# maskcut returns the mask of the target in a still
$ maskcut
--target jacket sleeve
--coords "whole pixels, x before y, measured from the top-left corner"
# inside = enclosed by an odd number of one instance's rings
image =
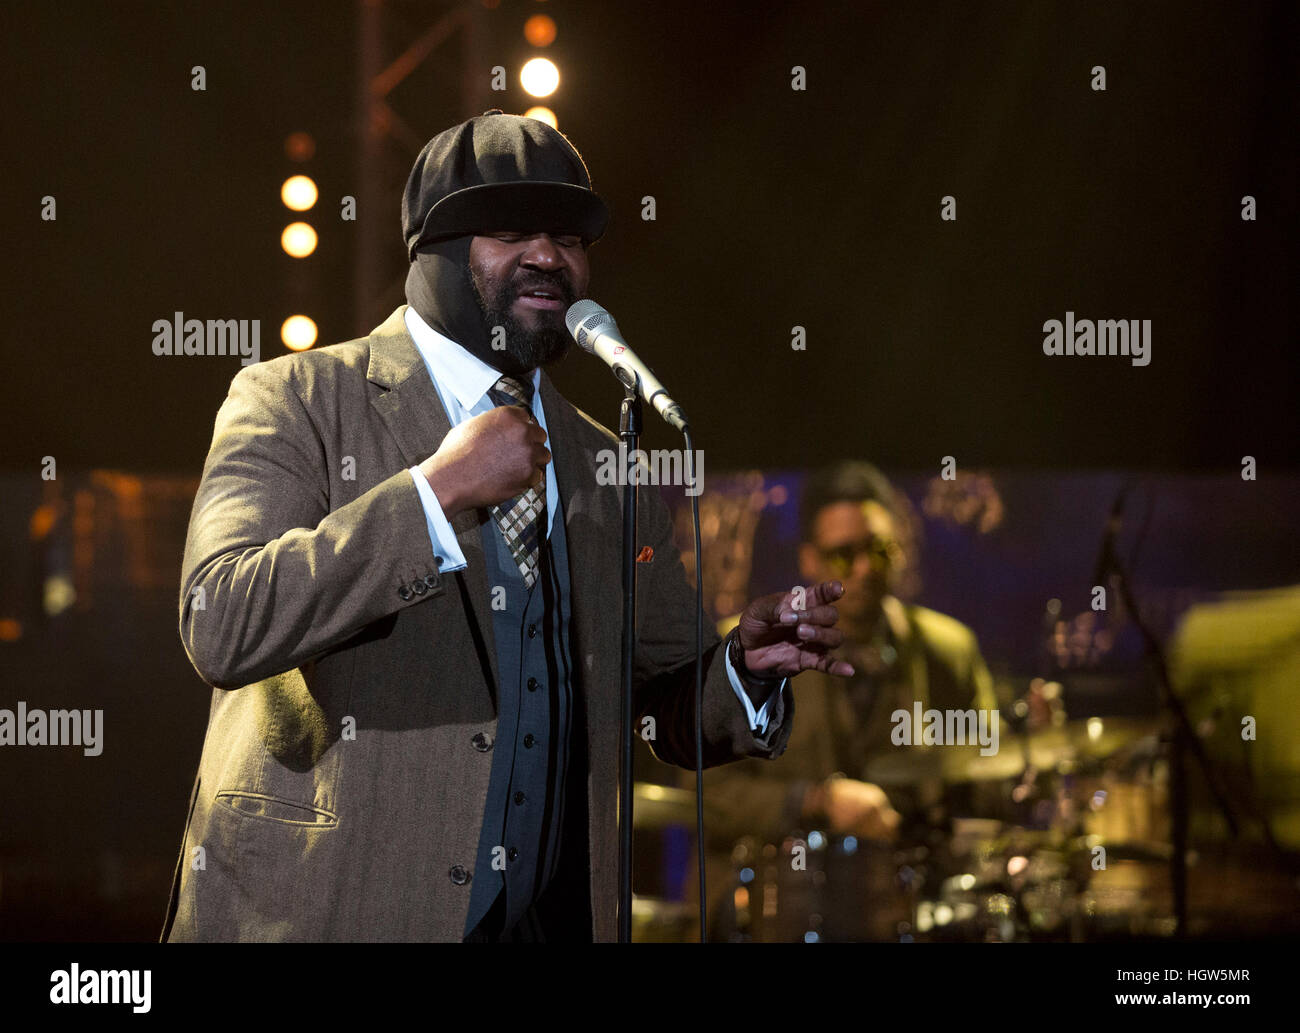
[[[695,591],[686,581],[683,564],[673,539],[670,514],[658,491],[649,487],[640,491],[638,552],[649,546],[652,552],[648,562],[638,564],[638,651],[634,662],[637,714],[654,718],[653,737],[648,740],[655,755],[664,762],[690,768],[695,767]],[[703,639],[704,659],[702,734],[706,767],[749,756],[775,758],[783,752],[791,731],[794,708],[789,682],[769,709],[768,730],[762,738],[754,733],[727,674],[723,642],[706,616]]]
[[[213,438],[191,514],[182,568],[179,631],[188,656],[202,678],[215,688],[237,688],[290,669],[330,650],[372,622],[443,590],[417,491],[407,470],[400,469],[354,500],[331,511],[326,451],[305,406],[288,379],[288,362],[249,365],[235,377],[216,419]]]

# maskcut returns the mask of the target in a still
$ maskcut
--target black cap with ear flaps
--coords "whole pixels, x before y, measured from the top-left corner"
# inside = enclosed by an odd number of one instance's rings
[[[420,246],[441,240],[496,231],[545,232],[576,234],[589,244],[603,235],[610,215],[606,203],[592,191],[588,171],[580,155],[563,135],[538,119],[509,115],[495,108],[433,137],[420,152],[408,179],[402,202],[402,229],[411,262]]]

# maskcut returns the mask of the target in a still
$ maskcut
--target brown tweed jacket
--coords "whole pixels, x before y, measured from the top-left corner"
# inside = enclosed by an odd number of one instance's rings
[[[366,338],[249,366],[237,375],[220,410],[189,527],[182,572],[180,631],[188,656],[212,692],[209,721],[163,936],[167,940],[460,940],[465,922],[492,757],[473,744],[480,733],[496,735],[495,649],[479,530],[484,513],[464,512],[452,522],[469,567],[445,576],[436,567],[423,510],[407,469],[433,454],[450,427],[437,393],[403,321],[404,306]],[[621,504],[623,488],[597,485],[597,452],[617,445],[616,438],[563,399],[543,373],[540,386],[569,544],[574,648],[588,744],[588,826],[594,939],[611,941],[616,933]],[[694,766],[694,598],[672,539],[669,513],[656,491],[643,490],[637,544],[654,552],[639,568],[637,711],[655,718],[655,753],[669,763]],[[755,738],[728,681],[717,634],[706,628],[705,764],[781,755],[790,734],[794,707],[787,687],[765,739]]]

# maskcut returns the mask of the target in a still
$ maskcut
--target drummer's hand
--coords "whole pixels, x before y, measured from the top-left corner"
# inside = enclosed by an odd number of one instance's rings
[[[765,678],[791,677],[805,670],[814,669],[842,677],[850,676],[855,672],[850,664],[831,655],[830,651],[843,644],[843,633],[834,627],[839,613],[831,603],[843,595],[843,585],[838,581],[830,581],[806,588],[800,587],[790,592],[767,595],[751,602],[741,615],[738,632],[744,663],[750,673]]]
[[[884,791],[877,785],[848,778],[834,777],[812,787],[805,799],[805,814],[809,816],[824,814],[833,833],[843,835],[854,835],[869,839],[892,840],[896,835],[902,817],[892,807]]]

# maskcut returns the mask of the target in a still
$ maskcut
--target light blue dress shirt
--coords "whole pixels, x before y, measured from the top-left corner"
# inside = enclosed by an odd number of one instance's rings
[[[494,408],[495,404],[488,393],[500,377],[500,372],[428,325],[414,309],[408,306],[404,316],[407,327],[426,366],[452,427]],[[431,544],[442,575],[465,569],[467,562],[454,532],[432,488],[417,465],[409,469],[424,508]],[[744,707],[752,730],[761,736],[767,733],[771,706],[785,686],[784,680],[757,712],[727,655],[726,668],[733,688]],[[558,490],[553,462],[546,465],[546,509],[548,538],[558,501]],[[548,430],[539,388],[540,369],[532,373],[533,392],[531,408],[534,417],[543,430]]]

